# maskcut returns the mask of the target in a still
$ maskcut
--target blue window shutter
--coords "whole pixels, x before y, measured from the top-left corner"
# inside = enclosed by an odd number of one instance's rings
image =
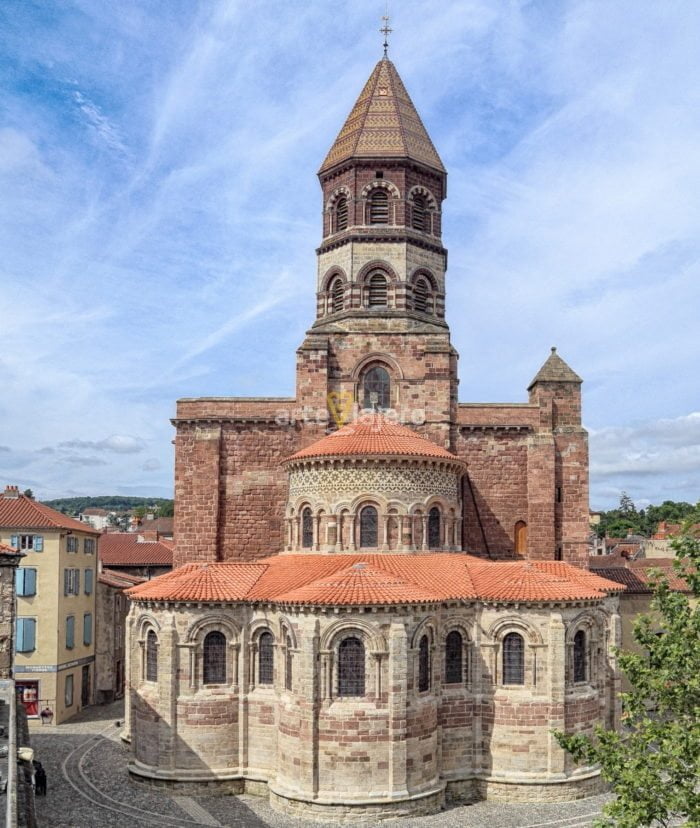
[[[34,536],[34,550],[37,551],[43,551],[43,536]]]
[[[74,616],[69,616],[66,620],[66,648],[70,649],[74,647]]]
[[[25,651],[33,651],[35,648],[35,643],[36,619],[25,619],[26,630],[25,635]]]
[[[85,572],[84,590],[86,595],[91,595],[93,590],[93,569],[86,569]]]
[[[15,583],[16,593],[19,597],[24,595],[24,576],[25,570],[21,568],[17,568],[15,575]]]
[[[69,589],[70,569],[64,569],[64,596],[67,596],[69,593]]]
[[[92,642],[92,614],[87,612],[84,617],[83,643],[89,646]]]
[[[18,549],[19,545],[19,539],[18,535],[12,535],[11,538],[11,547],[15,549]]]
[[[24,594],[27,596],[32,596],[36,594],[36,588],[37,572],[35,568],[24,569]]]
[[[25,618],[17,618],[16,627],[16,652],[24,652],[25,626]]]
[[[79,595],[80,593],[80,569],[75,569],[75,595]]]

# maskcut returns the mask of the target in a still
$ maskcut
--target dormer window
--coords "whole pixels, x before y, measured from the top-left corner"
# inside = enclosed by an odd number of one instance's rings
[[[389,200],[387,191],[383,189],[376,189],[371,194],[369,200],[369,225],[389,224]]]
[[[368,308],[383,308],[387,306],[388,302],[388,286],[386,277],[380,273],[375,273],[370,278],[368,282],[367,302]]]
[[[341,196],[336,200],[335,213],[335,231],[339,232],[347,229],[348,223],[348,202],[346,196]]]

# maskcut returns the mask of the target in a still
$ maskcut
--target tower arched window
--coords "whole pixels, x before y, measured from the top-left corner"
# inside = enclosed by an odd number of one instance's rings
[[[574,636],[573,651],[573,678],[574,682],[585,682],[587,678],[587,663],[586,640],[586,633],[582,630],[578,630]]]
[[[371,225],[388,224],[389,220],[389,198],[386,189],[375,189],[371,194],[369,200],[369,222]]]
[[[432,549],[439,548],[441,545],[441,515],[439,507],[432,507],[429,512],[428,519],[428,546]]]
[[[369,279],[367,285],[367,306],[370,308],[385,308],[388,304],[388,284],[386,276],[381,273],[375,273]]]
[[[413,199],[412,220],[412,226],[413,228],[422,232],[426,230],[427,220],[427,210],[425,197],[421,195],[415,195]]]
[[[202,676],[203,684],[223,684],[226,680],[226,638],[220,631],[212,631],[206,635],[203,644],[203,659]]]
[[[363,508],[360,513],[360,548],[373,548],[378,546],[378,514],[377,510],[374,506],[368,505]]]
[[[365,652],[363,643],[358,637],[352,636],[341,640],[338,650],[338,695],[342,697],[365,696]]]
[[[264,632],[259,636],[258,647],[258,680],[259,684],[269,685],[273,683],[274,673],[274,640],[271,632]]]
[[[462,683],[463,679],[463,638],[459,631],[454,630],[447,634],[445,649],[445,683],[450,684]]]
[[[414,309],[421,312],[428,312],[432,309],[429,306],[429,302],[430,288],[427,282],[423,277],[416,280],[413,289],[413,301]]]
[[[341,278],[337,278],[332,282],[330,291],[331,301],[331,311],[335,313],[343,310],[344,302],[344,286]]]
[[[424,692],[430,689],[431,680],[430,647],[428,636],[424,634],[419,641],[418,688],[419,692]]]
[[[155,630],[149,630],[146,637],[146,664],[145,677],[147,681],[154,682],[158,681],[158,640]]]
[[[348,225],[348,201],[345,196],[341,196],[336,200],[335,211],[335,230],[338,232],[346,229]]]
[[[515,523],[514,532],[514,545],[516,554],[525,554],[527,550],[527,524],[523,521],[519,521]]]
[[[380,365],[374,365],[365,374],[363,380],[363,409],[384,410],[391,408],[390,379],[388,371]]]
[[[311,507],[305,507],[302,512],[302,516],[301,521],[302,525],[301,529],[302,539],[302,548],[311,548],[313,544],[313,517]]]
[[[519,633],[508,633],[503,640],[503,684],[524,684],[524,639]]]

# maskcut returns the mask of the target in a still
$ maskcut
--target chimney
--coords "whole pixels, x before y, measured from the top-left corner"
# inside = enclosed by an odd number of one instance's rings
[[[15,499],[19,499],[19,491],[18,486],[6,485],[3,495],[6,498]]]

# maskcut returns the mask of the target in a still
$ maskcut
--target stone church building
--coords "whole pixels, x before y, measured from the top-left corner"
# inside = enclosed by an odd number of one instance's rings
[[[127,735],[132,745],[131,773],[143,781],[266,793],[276,809],[325,820],[436,812],[449,799],[565,800],[599,790],[597,769],[574,766],[551,735],[552,728],[588,732],[598,723],[614,728],[618,715],[613,647],[619,642],[618,586],[587,571],[588,495],[588,441],[581,423],[581,380],[553,350],[528,387],[528,403],[487,404],[459,402],[457,359],[445,318],[447,254],[440,234],[447,173],[393,64],[385,56],[376,66],[321,167],[323,222],[318,256],[316,317],[297,353],[295,398],[206,398],[178,400],[176,419],[176,517],[174,571],[130,590]]]

